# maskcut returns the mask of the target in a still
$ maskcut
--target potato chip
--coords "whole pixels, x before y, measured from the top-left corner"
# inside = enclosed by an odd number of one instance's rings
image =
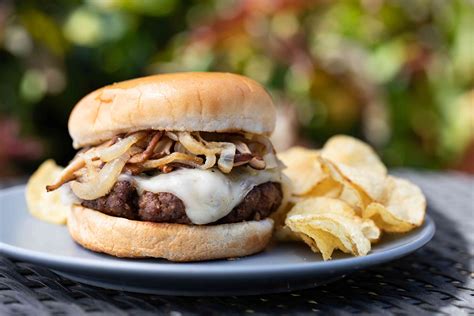
[[[326,178],[320,182],[307,193],[302,197],[311,197],[322,196],[335,198],[339,196],[341,194],[343,187],[343,185],[330,177]]]
[[[354,208],[360,213],[371,201],[369,198],[350,181],[346,178],[344,176],[334,164],[328,160],[321,157],[319,159],[324,171],[335,181],[340,184],[341,188],[337,197],[338,198],[344,201]]]
[[[359,191],[362,191],[373,200],[379,200],[383,193],[383,186],[387,172],[386,168],[371,147],[361,141],[351,137],[339,135],[333,137],[326,143],[321,152],[321,156],[330,161],[346,179],[356,186]]]
[[[363,191],[370,199],[374,200],[378,200],[382,197],[383,191],[383,187],[386,175],[378,173],[368,169],[361,169],[356,168],[340,163],[335,163],[341,174],[356,187],[359,191]]]
[[[311,250],[314,252],[320,252],[322,255],[324,260],[330,260],[335,249],[339,249],[345,253],[349,253],[348,249],[344,247],[344,246],[339,239],[330,233],[323,230],[317,229],[313,229],[313,235],[318,237],[314,239],[308,235],[304,233],[298,233],[298,235],[306,244],[310,246]]]
[[[52,183],[61,172],[63,168],[57,166],[53,160],[47,160],[40,166],[30,178],[26,187],[26,199],[29,210],[31,214],[40,219],[55,224],[65,224],[69,206],[64,205],[61,201],[61,192],[58,190],[50,192],[46,192],[46,185]]]
[[[380,229],[373,220],[369,220],[358,217],[356,217],[356,222],[357,220],[360,224],[362,229],[362,232],[366,238],[368,238],[371,242],[372,243],[378,242],[381,236],[381,231]]]
[[[373,220],[379,228],[386,232],[400,233],[407,232],[413,229],[415,225],[409,223],[401,220],[397,218],[386,209],[384,205],[375,202],[372,203],[363,211],[362,216],[365,218],[369,218]]]
[[[314,198],[306,199],[304,203],[299,203],[296,208],[294,205],[288,214],[288,216],[297,215],[309,216],[322,213],[330,213],[350,217],[356,222],[362,225],[363,230],[365,231],[364,235],[371,240],[377,240],[380,236],[380,232],[373,221],[364,219],[358,217],[353,209],[345,202],[337,199],[325,197],[316,197]]]
[[[325,158],[337,164],[341,163],[354,168],[371,170],[376,173],[386,175],[387,173],[387,169],[373,149],[367,144],[355,138],[344,135],[338,135],[330,138],[325,144],[320,154]]]
[[[388,176],[385,182],[383,198],[377,203],[370,203],[361,215],[365,218],[370,218],[383,230],[389,232],[398,232],[396,233],[406,232],[416,227],[421,225],[424,219],[426,208],[426,200],[419,187],[406,180],[391,176]]]
[[[371,240],[377,240],[380,234],[379,230],[371,220],[363,219],[356,216],[354,210],[347,204],[340,200],[326,197],[316,197],[307,199],[296,204],[288,214],[285,222],[288,227],[297,234],[315,251],[321,252],[324,260],[330,259],[334,250],[339,249],[344,252],[359,256],[360,255],[366,255],[371,249]]]
[[[313,197],[300,202],[293,206],[287,216],[292,216],[296,215],[307,216],[315,215],[329,212],[335,214],[347,216],[351,216],[355,215],[354,210],[346,203],[342,201],[332,198],[324,197]]]
[[[284,169],[284,173],[290,178],[293,184],[293,194],[298,195],[303,195],[307,193],[328,176],[323,172],[319,160],[318,162],[319,151],[307,149],[300,147],[293,147],[286,151],[278,154],[278,158],[286,165],[286,169]]]

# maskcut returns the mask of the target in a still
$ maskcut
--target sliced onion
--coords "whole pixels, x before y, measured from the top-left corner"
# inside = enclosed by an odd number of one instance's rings
[[[61,173],[55,180],[51,185],[46,186],[47,192],[52,191],[57,189],[63,184],[76,178],[75,174],[74,173],[85,166],[85,161],[82,157],[78,156],[71,161],[71,162]]]
[[[260,158],[254,157],[249,161],[249,165],[253,168],[258,170],[262,170],[266,168],[266,162]]]
[[[204,170],[212,168],[216,163],[216,156],[213,154],[208,154],[210,155],[206,155],[205,163],[201,166],[199,167]]]
[[[234,165],[234,159],[236,151],[236,145],[232,143],[228,142],[208,142],[203,139],[198,134],[198,137],[205,145],[208,149],[215,151],[219,154],[219,159],[217,163],[219,170],[225,173],[229,173],[232,169]]]
[[[217,146],[210,146],[210,144],[214,144],[212,142],[208,142],[202,138],[199,132],[195,132],[196,136],[198,140],[199,141],[196,141],[198,145],[205,147],[202,151],[205,156],[206,156],[205,164],[201,166],[201,169],[205,169],[204,170],[212,168],[216,163],[217,159],[216,158],[216,154],[217,154],[222,150]],[[208,147],[213,147],[211,148]]]
[[[217,148],[209,148],[207,147],[202,143],[194,138],[190,133],[186,132],[179,132],[178,137],[179,135],[179,141],[187,150],[193,154],[197,155],[216,154],[220,152],[221,151]]]
[[[179,142],[175,142],[174,147],[173,145],[174,151],[174,152],[187,153],[188,153],[188,152],[184,146]]]
[[[174,141],[169,138],[165,138],[161,140],[160,140],[156,146],[154,151],[155,153],[166,154],[170,154],[171,150],[171,148],[173,145]]]
[[[222,172],[227,173],[231,172],[234,165],[234,160],[236,152],[236,144],[229,142],[217,142],[211,141],[209,142],[203,139],[198,132],[197,137],[204,144],[207,149],[219,154],[218,167]],[[215,158],[210,157],[211,160],[206,159],[206,163],[211,167],[215,165]],[[214,155],[211,156],[215,157]]]
[[[234,158],[234,167],[235,167],[247,164],[253,157],[253,155],[249,153],[241,154],[242,153],[237,153]]]
[[[235,145],[237,150],[242,154],[251,154],[251,152],[247,144],[239,140],[238,140],[234,142]]]
[[[178,135],[172,132],[166,132],[165,135],[169,138],[174,141],[178,141]]]
[[[268,138],[264,136],[260,135],[254,135],[253,140],[257,141],[265,146],[265,153],[263,156],[263,158],[266,164],[266,168],[271,169],[276,168],[279,166],[278,161],[274,153],[274,151],[273,146]]]
[[[201,158],[195,156],[177,152],[175,152],[163,158],[153,160],[149,160],[143,163],[143,167],[146,169],[152,169],[160,167],[172,163],[180,163],[188,165],[195,167],[199,167],[203,161]]]
[[[96,147],[92,147],[87,150],[88,151],[83,152],[79,152],[76,156],[81,157],[84,159],[99,159],[99,156],[102,151],[109,148],[104,145],[105,143]]]
[[[130,147],[136,143],[141,139],[146,136],[146,132],[139,132],[131,135],[125,138],[120,140],[113,145],[100,151],[98,154],[99,157],[102,161],[107,162],[111,161],[126,153],[130,148]]]
[[[179,142],[191,153],[195,155],[205,155],[206,159],[205,164],[200,167],[203,169],[208,169],[214,166],[216,162],[216,158],[215,155],[222,151],[218,148],[209,148],[200,142],[195,139],[190,133],[186,132],[179,132],[178,134],[179,138]]]
[[[142,165],[140,164],[129,164],[127,163],[124,167],[124,168],[122,172],[123,173],[135,175],[140,174],[144,169]]]
[[[89,157],[84,157],[85,163],[85,172],[83,176],[84,177],[85,175],[85,180],[88,181],[90,180],[88,179],[93,179],[97,177],[99,170],[100,165],[94,165],[92,159]]]
[[[236,151],[236,146],[232,143],[220,143],[222,148],[218,161],[218,168],[224,173],[229,173],[232,169],[234,165],[234,159]]]
[[[107,195],[110,191],[121,173],[124,166],[129,158],[129,154],[124,154],[119,157],[111,161],[107,162],[104,166],[94,178],[89,181],[83,183],[75,181],[71,182],[70,186],[75,195],[81,199],[86,200],[92,200]]]
[[[139,163],[143,162],[147,160],[153,155],[155,148],[157,145],[159,141],[162,136],[162,132],[155,132],[153,136],[150,141],[146,147],[144,151],[140,150],[142,152],[140,154],[136,153],[130,153],[135,148],[141,149],[140,148],[136,146],[132,146],[131,150],[128,152],[131,154],[129,155],[133,157],[127,162],[130,163]]]

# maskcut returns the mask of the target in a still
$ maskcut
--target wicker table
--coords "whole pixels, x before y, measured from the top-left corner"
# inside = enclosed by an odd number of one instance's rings
[[[0,315],[37,315],[62,314],[125,315],[132,314],[143,315],[161,313],[174,315],[189,314],[305,314],[315,312],[338,314],[415,314],[420,315],[437,313],[455,315],[474,314],[473,254],[474,250],[474,178],[462,174],[421,172],[399,170],[395,173],[408,178],[421,186],[428,198],[429,213],[436,222],[437,231],[432,241],[422,249],[413,254],[394,262],[356,273],[326,286],[291,293],[245,297],[195,298],[137,294],[97,288],[69,281],[41,267],[24,262],[15,261],[0,256]],[[7,186],[13,183],[2,183]]]

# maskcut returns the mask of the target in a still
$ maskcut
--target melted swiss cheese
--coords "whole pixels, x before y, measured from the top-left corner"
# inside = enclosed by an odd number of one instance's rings
[[[239,204],[250,191],[256,186],[270,181],[277,182],[281,182],[281,174],[279,168],[257,171],[248,167],[235,169],[231,174],[225,175],[217,169],[202,170],[200,169],[180,169],[167,174],[161,174],[151,177],[139,176],[121,175],[119,180],[125,180],[133,182],[141,195],[143,191],[149,191],[155,193],[164,192],[168,192],[173,194],[182,200],[185,206],[187,217],[195,224],[206,224],[214,222],[227,215],[235,206]]]

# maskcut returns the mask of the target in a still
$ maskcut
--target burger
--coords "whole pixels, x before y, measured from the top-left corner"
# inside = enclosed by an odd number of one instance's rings
[[[274,129],[276,112],[270,96],[258,83],[246,77],[227,73],[178,73],[145,77],[113,84],[94,91],[79,101],[70,115],[68,126],[77,154],[56,180],[46,187],[49,192],[60,188],[72,204],[67,221],[68,229],[73,239],[85,248],[119,257],[148,257],[163,258],[173,261],[194,261],[245,256],[262,251],[270,240],[273,228],[271,216],[282,204],[281,164],[278,160],[268,137]]]

